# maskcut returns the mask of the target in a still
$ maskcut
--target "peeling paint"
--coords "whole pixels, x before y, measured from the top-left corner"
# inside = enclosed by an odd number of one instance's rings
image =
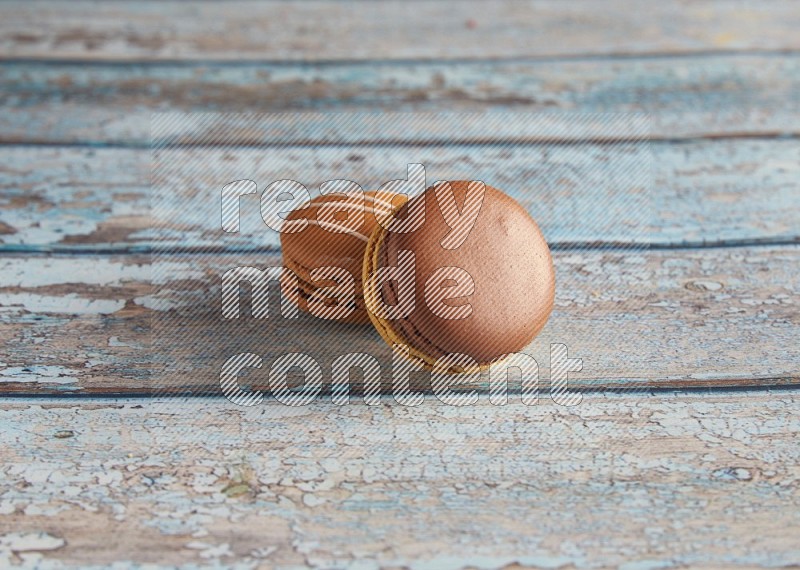
[[[7,367],[0,370],[0,383],[5,382],[24,382],[50,384],[73,384],[79,381],[75,375],[75,371],[61,366],[43,365],[30,365],[22,367]]]
[[[101,299],[88,299],[79,297],[77,293],[59,296],[38,295],[31,293],[0,293],[0,310],[12,309],[17,307],[30,312],[56,314],[72,314],[76,315],[87,314],[111,314],[123,308],[125,304],[124,300]]]
[[[143,399],[63,401],[53,397],[6,402],[0,415],[15,440],[0,466],[0,477],[8,483],[0,493],[0,512],[14,514],[19,533],[39,533],[42,523],[92,544],[92,557],[119,547],[114,557],[141,565],[151,553],[172,565],[257,566],[261,560],[280,570],[301,566],[334,567],[485,568],[516,567],[589,569],[627,564],[632,568],[790,566],[800,560],[792,531],[800,522],[800,447],[800,399],[794,390],[723,393],[595,394],[573,409],[553,405],[496,407],[485,399],[471,407],[337,406],[327,400],[306,408],[304,414],[280,414],[286,406],[269,405],[263,415],[209,401],[189,401],[167,413]],[[54,563],[81,555],[67,546],[42,554]],[[444,431],[464,436],[456,441],[434,437]],[[64,441],[52,434],[67,429],[75,434]],[[665,557],[663,544],[682,545]],[[136,536],[148,537],[148,549],[141,549]]]

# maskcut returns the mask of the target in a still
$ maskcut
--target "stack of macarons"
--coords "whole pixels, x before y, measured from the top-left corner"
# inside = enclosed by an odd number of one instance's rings
[[[409,200],[386,193],[367,192],[359,196],[323,195],[287,216],[287,221],[305,217],[309,225],[300,233],[281,233],[284,266],[297,276],[290,286],[285,282],[284,290],[304,311],[310,311],[310,300],[318,307],[331,306],[330,312],[312,311],[321,316],[351,323],[372,323],[383,339],[392,346],[406,347],[405,354],[428,370],[437,369],[437,362],[449,362],[443,372],[468,372],[484,368],[529,344],[543,328],[554,306],[555,278],[550,250],[538,226],[525,209],[506,193],[480,182],[454,181],[435,184]],[[329,268],[340,268],[352,275],[353,295],[341,295],[344,273]],[[413,228],[396,222],[421,214],[423,222]],[[405,264],[406,272],[385,270]],[[447,355],[461,355],[461,359],[448,360]],[[468,223],[457,225],[452,221],[468,219]],[[395,277],[380,279],[381,274]]]

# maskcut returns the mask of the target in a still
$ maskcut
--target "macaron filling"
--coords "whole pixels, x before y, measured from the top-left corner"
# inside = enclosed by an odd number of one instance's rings
[[[419,340],[419,343],[413,343],[412,346],[430,357],[434,361],[448,353],[431,340],[422,334],[408,317],[404,317],[393,320],[393,325],[399,329],[400,335],[407,340],[413,338]],[[379,257],[381,261],[381,266],[388,266],[389,262],[388,255],[388,241],[391,237],[391,233],[388,232],[379,251]],[[393,280],[388,282],[388,300],[389,304],[395,304],[399,301],[396,289],[396,282]]]
[[[293,272],[297,280],[298,285],[294,292],[298,294],[307,302],[319,287],[303,277],[305,275],[310,274],[311,270],[294,261],[284,260],[284,265]],[[356,281],[355,286],[354,297],[351,301],[349,307],[357,311],[363,311],[366,307],[360,294],[360,283]]]

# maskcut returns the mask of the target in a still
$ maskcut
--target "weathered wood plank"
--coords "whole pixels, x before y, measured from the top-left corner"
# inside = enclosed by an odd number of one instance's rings
[[[0,4],[0,52],[4,58],[29,58],[115,60],[149,59],[290,60],[434,59],[574,56],[579,55],[653,54],[715,51],[800,49],[797,33],[800,17],[792,0],[683,2],[672,0],[645,6],[632,0],[546,0],[493,2],[490,7],[480,1],[444,2],[419,0],[410,7],[403,2],[350,4],[338,2],[314,1],[233,2],[192,4],[178,1],[124,3],[56,2],[12,2]]]
[[[343,63],[334,65],[226,64],[183,65],[179,64],[84,65],[80,64],[6,63],[0,66],[0,142],[149,144],[151,111],[201,112],[231,110],[253,112],[313,110],[477,110],[509,108],[531,111],[593,113],[650,112],[652,138],[698,137],[732,135],[799,135],[800,127],[800,58],[796,55],[770,56],[746,55],[718,56],[541,62],[516,60],[511,62]],[[426,123],[404,126],[404,132],[386,135],[421,140],[429,137],[435,125]],[[275,136],[252,124],[249,131],[239,133],[238,143],[262,144]],[[516,125],[499,123],[496,131],[471,134],[499,138]],[[180,133],[187,142],[203,139],[206,132]],[[353,133],[337,133],[338,142],[346,142]],[[606,125],[605,136],[619,136]]]
[[[242,203],[242,234],[224,236],[218,229],[217,191],[228,181],[250,177],[262,188],[276,179],[291,178],[306,184],[313,194],[326,178],[350,178],[369,188],[403,175],[407,162],[425,163],[430,181],[440,178],[480,178],[511,192],[528,207],[553,245],[637,239],[641,244],[660,245],[765,243],[798,240],[800,203],[796,198],[800,159],[800,143],[794,140],[722,140],[628,146],[588,144],[565,148],[555,144],[526,147],[367,148],[345,147],[306,149],[297,148],[253,150],[233,149],[169,151],[180,166],[170,173],[169,187],[186,196],[199,196],[192,207],[193,217],[182,211],[173,222],[182,226],[175,241],[159,235],[158,244],[174,247],[196,246],[245,248],[277,246],[277,235],[259,222],[257,197]],[[154,245],[150,207],[150,152],[145,150],[113,149],[0,147],[0,251],[69,251],[90,250],[142,251]],[[600,195],[607,212],[614,205],[649,205],[651,212],[638,222],[640,227],[621,231],[617,225],[623,217],[577,215],[569,209],[591,197],[596,205]],[[641,176],[610,178],[609,161],[620,164],[611,170],[620,172],[639,160],[653,172],[649,198],[636,193]]]
[[[166,409],[145,400],[91,400],[81,404],[55,399],[7,401],[0,404],[0,422],[4,425],[0,530],[0,564],[19,562],[87,567],[115,562],[174,566],[190,564],[282,568],[304,566],[429,568],[717,568],[794,567],[800,563],[796,537],[800,526],[800,392],[782,390],[702,394],[587,395],[582,405],[567,409],[545,401],[529,408],[515,401],[501,408],[482,402],[462,409],[431,403],[407,409],[387,399],[382,406],[353,405],[340,407],[322,401],[302,409],[271,404],[250,410],[213,403],[182,403]]]
[[[268,369],[277,356],[303,350],[317,360],[328,383],[333,359],[355,351],[373,355],[381,362],[384,387],[391,387],[391,352],[370,327],[339,326],[309,317],[282,319],[223,321],[220,316],[218,283],[223,272],[238,265],[270,266],[281,262],[275,254],[158,257],[151,269],[146,256],[8,257],[0,259],[0,363],[0,383],[4,394],[75,393],[142,393],[157,390],[219,394],[219,371],[225,359],[241,351],[253,352],[264,356],[264,369],[249,380],[256,389],[267,386]],[[583,358],[584,371],[570,375],[580,389],[603,388],[782,385],[798,383],[800,323],[797,301],[800,290],[800,246],[782,246],[636,252],[614,251],[565,251],[554,254],[558,285],[555,310],[546,328],[526,352],[539,361],[542,387],[549,377],[549,343],[566,343],[572,357]],[[430,377],[412,376],[415,385],[424,388]],[[169,301],[177,310],[165,311]]]

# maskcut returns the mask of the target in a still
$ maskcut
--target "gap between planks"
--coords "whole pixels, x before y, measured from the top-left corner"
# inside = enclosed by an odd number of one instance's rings
[[[115,68],[170,66],[179,67],[255,67],[264,66],[306,68],[331,67],[356,65],[381,66],[431,65],[438,62],[455,65],[468,64],[482,64],[583,62],[625,60],[676,60],[714,57],[718,58],[747,56],[768,57],[792,57],[800,55],[800,48],[748,48],[739,50],[703,49],[681,52],[648,52],[636,53],[624,52],[595,54],[590,52],[560,55],[556,54],[550,55],[512,55],[489,58],[474,57],[452,58],[441,60],[423,58],[361,59],[315,59],[297,60],[275,59],[170,59],[171,58],[113,60],[76,58],[74,59],[43,56],[39,57],[0,57],[0,65],[85,66]]]

